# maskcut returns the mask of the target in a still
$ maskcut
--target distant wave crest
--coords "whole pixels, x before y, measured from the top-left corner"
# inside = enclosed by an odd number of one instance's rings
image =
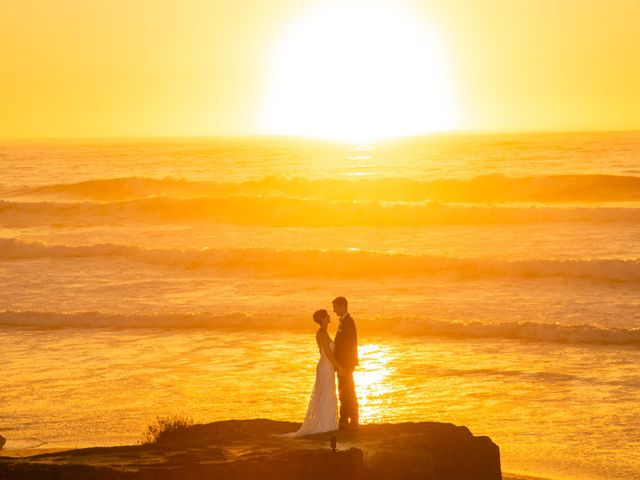
[[[453,322],[424,318],[358,318],[359,326],[371,334],[391,332],[403,336],[424,336],[462,338],[498,338],[514,340],[571,344],[595,344],[640,347],[640,329],[608,328],[590,324],[574,325],[562,325],[555,323],[532,322],[512,323]],[[184,314],[117,314],[101,312],[76,312],[70,313],[46,311],[10,311],[0,311],[0,325],[10,327],[57,328],[199,328],[226,329],[267,328],[297,331],[301,329],[298,316],[276,313],[249,314],[240,312],[225,314],[207,312]]]
[[[580,279],[602,282],[640,283],[640,260],[596,259],[556,260],[552,259],[510,260],[446,257],[426,255],[420,256],[362,251],[280,250],[256,248],[220,249],[160,249],[108,243],[78,246],[44,244],[39,242],[25,242],[14,239],[0,239],[0,261],[39,258],[67,259],[87,257],[137,262],[191,269],[212,269],[224,274],[234,275],[247,273],[276,277],[378,278],[391,276],[410,277],[451,276],[465,279],[502,277],[513,278],[557,278]]]
[[[281,177],[266,177],[258,180],[235,183],[213,182],[201,182],[170,178],[160,179],[138,177],[92,180],[77,183],[49,185],[35,188],[25,188],[3,193],[3,198],[26,199],[120,201],[162,196],[177,198],[244,196],[277,196],[326,200],[359,201],[426,201],[478,203],[537,202],[545,203],[566,202],[640,201],[640,177],[608,175],[554,175],[514,178],[499,174],[479,175],[469,180],[455,179],[437,179],[426,181],[403,178],[313,179]]]
[[[185,199],[161,197],[113,202],[22,202],[0,200],[0,224],[12,226],[65,225],[107,225],[131,223],[183,223],[198,222],[284,226],[328,227],[337,226],[391,226],[514,224],[548,222],[640,222],[640,208],[631,207],[549,206],[466,205],[444,204],[430,201],[410,202],[343,201],[276,197],[249,197],[193,198]]]

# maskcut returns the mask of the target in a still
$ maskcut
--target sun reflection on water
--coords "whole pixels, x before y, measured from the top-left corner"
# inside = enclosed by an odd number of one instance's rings
[[[392,360],[391,349],[382,345],[368,344],[359,346],[359,352],[360,364],[354,373],[354,378],[359,405],[361,423],[384,421],[388,416],[387,412],[390,402],[390,395],[393,390],[393,386],[390,382],[395,369],[389,366]]]
[[[350,145],[346,163],[347,171],[344,175],[349,178],[354,177],[363,177],[374,176],[377,174],[378,166],[374,160],[373,155],[374,146],[372,144],[360,142],[354,142]]]

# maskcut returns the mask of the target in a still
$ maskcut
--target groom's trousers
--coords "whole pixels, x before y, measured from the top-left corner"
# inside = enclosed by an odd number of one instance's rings
[[[338,385],[340,405],[340,423],[349,423],[349,418],[352,423],[358,423],[359,419],[358,404],[355,390],[355,386],[353,376],[353,370],[345,372],[344,374],[338,374]]]

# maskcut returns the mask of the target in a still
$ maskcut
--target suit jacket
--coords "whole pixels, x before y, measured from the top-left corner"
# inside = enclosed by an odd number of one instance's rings
[[[334,352],[336,359],[342,366],[348,369],[354,369],[359,363],[358,359],[357,340],[357,332],[355,323],[351,316],[348,313],[340,322],[340,324],[334,340],[335,343]]]

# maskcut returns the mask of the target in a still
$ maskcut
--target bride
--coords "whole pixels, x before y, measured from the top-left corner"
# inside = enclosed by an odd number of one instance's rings
[[[316,334],[316,340],[320,353],[320,359],[316,368],[316,378],[305,418],[299,430],[283,435],[294,437],[338,430],[338,414],[336,390],[335,371],[341,371],[342,367],[337,362],[333,353],[334,345],[327,331],[327,327],[330,322],[330,317],[327,310],[318,310],[313,315],[313,321],[321,325]]]

